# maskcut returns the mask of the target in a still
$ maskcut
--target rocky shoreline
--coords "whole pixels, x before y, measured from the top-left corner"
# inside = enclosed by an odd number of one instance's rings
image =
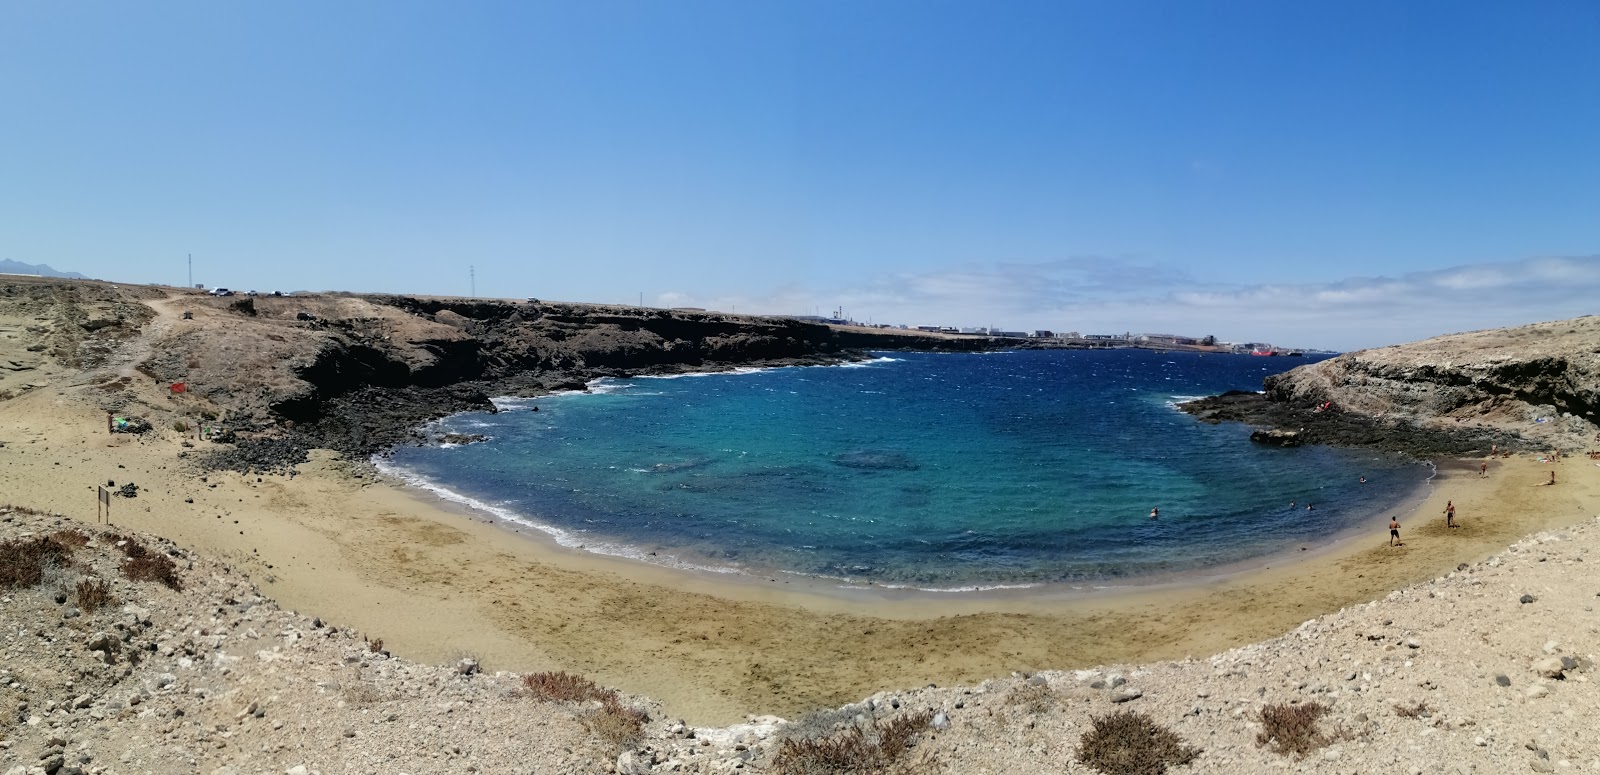
[[[1454,334],[1412,343],[1349,353],[1265,378],[1262,393],[1233,392],[1184,404],[1181,408],[1205,422],[1235,421],[1291,434],[1297,443],[1373,447],[1422,457],[1484,455],[1492,450],[1579,453],[1600,449],[1600,317],[1588,317],[1509,328]]]
[[[1267,394],[1241,391],[1231,392],[1178,404],[1179,409],[1206,423],[1238,422],[1262,429],[1252,440],[1274,446],[1320,445],[1367,448],[1406,455],[1420,459],[1473,457],[1487,455],[1491,450],[1520,451],[1534,446],[1530,441],[1508,430],[1478,426],[1458,427],[1433,427],[1402,417],[1375,417],[1331,408],[1319,411],[1316,405],[1305,406],[1274,399]]]

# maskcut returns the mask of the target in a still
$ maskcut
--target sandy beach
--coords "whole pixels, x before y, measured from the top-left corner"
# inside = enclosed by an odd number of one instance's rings
[[[669,712],[698,724],[726,724],[755,713],[794,716],[890,689],[978,682],[1018,670],[1061,669],[1207,655],[1287,631],[1304,621],[1485,557],[1528,533],[1577,523],[1600,488],[1600,468],[1580,457],[1552,465],[1525,456],[1492,462],[1487,478],[1478,478],[1476,461],[1442,465],[1430,495],[1413,513],[1401,516],[1405,547],[1387,547],[1386,520],[1375,520],[1369,533],[1303,559],[1189,584],[1082,593],[896,595],[891,599],[818,593],[789,583],[691,573],[562,548],[537,535],[522,534],[320,452],[293,477],[200,474],[183,458],[180,434],[162,429],[142,437],[106,434],[104,415],[56,389],[38,389],[0,405],[0,499],[93,522],[97,484],[136,482],[139,497],[113,499],[112,522],[163,536],[236,565],[285,607],[361,629],[401,656],[432,664],[474,654],[490,669],[577,671],[623,690],[659,699]],[[1446,531],[1442,513],[1446,499],[1455,501],[1460,529]],[[1554,468],[1560,484],[1540,487]]]

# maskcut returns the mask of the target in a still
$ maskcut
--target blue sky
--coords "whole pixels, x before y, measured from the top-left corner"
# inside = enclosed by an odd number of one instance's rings
[[[1600,292],[1600,56],[1600,6],[1594,3],[1352,2],[811,2],[360,3],[0,3],[0,256],[116,280],[182,283],[185,253],[196,255],[196,281],[238,287],[467,294],[467,266],[476,265],[479,295],[699,306],[793,314],[834,307],[873,321],[1104,331],[1174,331],[1345,349],[1594,311]]]

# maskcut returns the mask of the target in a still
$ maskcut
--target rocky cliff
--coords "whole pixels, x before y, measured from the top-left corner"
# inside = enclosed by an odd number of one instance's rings
[[[1235,395],[1195,402],[1185,407],[1205,420],[1237,420],[1304,431],[1315,442],[1362,444],[1379,435],[1432,438],[1433,452],[1466,453],[1497,443],[1503,447],[1580,451],[1600,447],[1600,317],[1592,317],[1449,335],[1409,344],[1353,352],[1266,378],[1262,396]]]
[[[818,325],[785,318],[617,306],[332,293],[288,297],[216,298],[187,290],[39,278],[0,282],[0,369],[0,392],[14,381],[20,390],[46,383],[36,361],[71,371],[84,370],[106,411],[166,416],[165,421],[219,426],[244,433],[294,431],[306,444],[365,454],[407,440],[419,423],[453,412],[491,408],[492,395],[537,395],[557,389],[579,389],[596,377],[733,368],[737,366],[815,364],[859,358],[868,349],[981,350],[1005,346],[1000,340]]]

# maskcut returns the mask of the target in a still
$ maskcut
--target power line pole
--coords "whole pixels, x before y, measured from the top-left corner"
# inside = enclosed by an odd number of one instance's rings
[[[188,287],[193,289],[192,264],[192,252],[188,256]]]
[[[469,265],[469,273],[470,293],[471,297],[476,298],[475,283],[475,265]]]

